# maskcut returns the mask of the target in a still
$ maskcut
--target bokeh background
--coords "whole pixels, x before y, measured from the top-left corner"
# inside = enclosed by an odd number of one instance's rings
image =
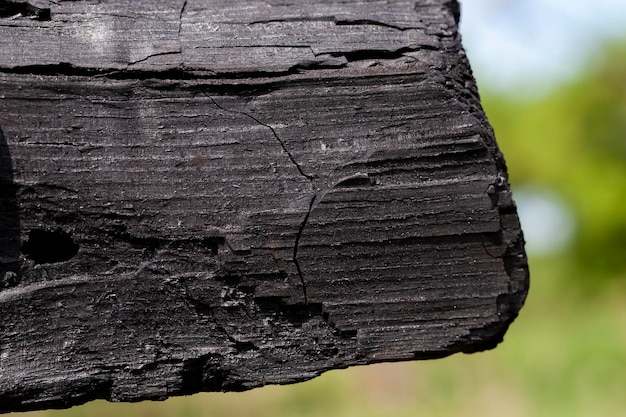
[[[493,351],[432,361],[376,365],[329,372],[309,382],[280,387],[266,387],[244,393],[209,393],[157,402],[118,404],[97,401],[67,410],[13,414],[32,417],[135,416],[253,416],[257,417],[304,416],[310,417],[427,416],[568,416],[626,416],[626,6],[624,0],[463,0],[461,31],[479,86],[483,104],[508,163],[510,177],[526,237],[531,269],[531,290],[525,306],[501,345]]]

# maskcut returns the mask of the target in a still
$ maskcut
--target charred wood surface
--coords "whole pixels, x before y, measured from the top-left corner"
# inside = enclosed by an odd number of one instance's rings
[[[183,1],[60,1],[0,2],[0,411],[72,406],[96,398],[130,402],[212,390],[244,390],[263,385],[303,381],[330,369],[377,362],[433,358],[495,347],[523,304],[529,282],[520,226],[508,184],[505,165],[483,111],[457,29],[459,8],[455,1]]]

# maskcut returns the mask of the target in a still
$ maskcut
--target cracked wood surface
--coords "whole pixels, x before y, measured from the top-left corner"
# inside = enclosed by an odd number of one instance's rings
[[[528,286],[528,273],[519,223],[507,180],[506,168],[482,109],[457,29],[459,5],[450,0],[389,1],[132,1],[128,0],[11,2],[0,1],[0,378],[0,411],[72,406],[96,398],[131,401],[216,390],[235,390],[307,380],[326,370],[374,362],[432,358],[495,347],[522,306]]]

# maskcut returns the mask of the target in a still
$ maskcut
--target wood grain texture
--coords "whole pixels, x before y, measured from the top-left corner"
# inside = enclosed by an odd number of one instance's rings
[[[505,164],[482,109],[457,29],[458,5],[453,1],[168,1],[90,0],[20,3],[0,1],[0,411],[72,406],[96,398],[123,401],[158,399],[201,391],[235,390],[307,380],[326,370],[376,362],[432,358],[493,348],[499,342],[524,302],[529,281],[521,231],[508,183]]]

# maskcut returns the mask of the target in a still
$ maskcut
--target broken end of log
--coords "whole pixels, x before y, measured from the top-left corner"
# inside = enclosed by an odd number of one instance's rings
[[[438,358],[460,352],[470,353],[497,346],[523,304],[528,287],[528,272],[522,234],[507,179],[505,164],[482,109],[457,30],[458,4],[452,1],[389,2],[382,11],[372,2],[298,1],[286,4],[256,2],[220,4],[160,0],[158,9],[114,2],[50,2],[50,20],[0,14],[0,226],[0,411],[64,408],[98,398],[114,401],[137,401],[205,391],[240,391],[264,385],[305,381],[327,370],[378,362]]]

